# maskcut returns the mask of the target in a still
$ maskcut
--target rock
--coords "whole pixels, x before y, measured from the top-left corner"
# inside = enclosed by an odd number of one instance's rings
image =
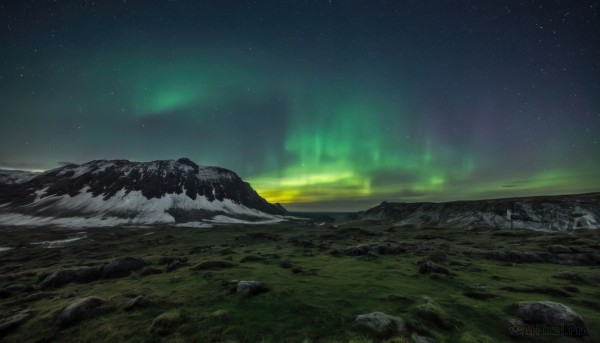
[[[576,281],[584,281],[584,278],[579,274],[574,272],[564,271],[554,275],[555,278],[567,280]]]
[[[102,266],[88,266],[69,268],[62,268],[47,275],[43,275],[40,285],[41,288],[58,287],[71,282],[78,282],[82,283],[89,282],[102,278],[113,278],[127,276],[132,271],[140,269],[148,263],[141,258],[129,257],[122,257],[113,260]]]
[[[285,269],[289,269],[293,267],[293,265],[291,263],[284,261],[280,263],[280,267]]]
[[[28,320],[32,316],[32,312],[28,309],[19,312],[10,316],[0,319],[0,338],[6,334],[10,331],[16,328],[23,323]]]
[[[12,284],[5,287],[4,286],[4,291],[11,292],[9,293],[17,292],[30,291],[34,288],[33,287],[27,284],[21,283],[15,283],[17,284]]]
[[[85,266],[81,267],[60,269],[47,275],[40,283],[40,287],[43,288],[58,287],[71,282],[79,282],[83,283],[95,280],[101,277],[102,271],[102,267],[96,266]]]
[[[498,250],[494,250],[488,252],[484,255],[486,258],[495,260],[511,262],[519,263],[542,262],[546,262],[550,260],[551,254],[546,252],[519,252]]]
[[[251,296],[266,292],[270,290],[260,282],[256,281],[246,281],[242,280],[237,283],[237,293],[244,296]]]
[[[176,311],[170,311],[161,314],[154,319],[150,327],[150,331],[158,335],[166,335],[174,329],[180,324],[181,320],[181,314]]]
[[[551,253],[558,254],[568,254],[572,253],[571,249],[569,247],[562,245],[552,245],[548,247],[548,251]]]
[[[419,268],[419,273],[423,274],[430,273],[437,273],[441,274],[450,275],[450,271],[446,268],[430,260],[428,260],[420,265]]]
[[[208,261],[204,261],[190,268],[192,270],[205,270],[218,269],[235,267],[236,265],[235,263],[227,261],[215,260],[210,260]]]
[[[140,258],[126,256],[115,259],[111,261],[107,264],[103,266],[102,271],[102,276],[106,278],[112,278],[126,276],[132,271],[141,269],[148,264],[144,259]]]
[[[456,328],[456,326],[447,314],[434,300],[427,296],[422,296],[417,302],[417,306],[414,311],[416,315],[435,324],[440,327],[446,329],[451,330]]]
[[[181,261],[177,260],[176,260],[167,265],[166,270],[168,272],[173,271],[183,266],[183,264]]]
[[[519,318],[525,323],[534,324],[541,324],[554,327],[565,327],[567,331],[573,330],[575,336],[587,336],[588,332],[581,316],[580,316],[569,307],[559,303],[547,301],[523,301],[517,303],[517,310]]]
[[[146,307],[150,305],[152,303],[147,297],[140,295],[133,299],[126,305],[124,309],[125,311],[129,311],[140,308]]]
[[[143,269],[140,273],[141,276],[153,275],[154,274],[159,274],[163,273],[163,270],[153,267],[150,267]]]
[[[374,255],[395,255],[400,254],[405,252],[407,250],[404,248],[399,246],[395,246],[380,244],[371,244],[365,245],[353,246],[349,247],[345,250],[344,254],[348,256]]]
[[[388,315],[382,312],[373,312],[370,313],[359,315],[355,318],[354,323],[357,326],[366,328],[379,336],[383,336],[388,337],[401,334],[406,334],[407,332],[406,326],[402,318],[395,316]]]
[[[414,335],[410,336],[414,343],[435,343],[437,342],[433,339],[428,337],[421,336],[415,333],[412,334]]]
[[[57,320],[57,325],[61,327],[67,327],[81,321],[92,317],[102,312],[102,307],[106,302],[106,300],[102,298],[94,296],[88,296],[90,297],[81,298],[67,306],[59,316]]]
[[[296,274],[303,273],[304,270],[300,267],[296,266],[291,269],[292,273]]]
[[[53,293],[49,293],[37,292],[39,293],[34,293],[26,296],[26,297],[23,298],[23,302],[31,302],[43,299],[54,295]]]
[[[247,256],[246,256],[240,260],[240,263],[253,262],[255,262],[263,260],[263,258],[257,256],[251,255]]]
[[[172,257],[161,257],[158,262],[159,264],[168,265],[176,261],[181,261],[179,262],[184,263],[188,261],[187,257],[176,257],[178,258]]]

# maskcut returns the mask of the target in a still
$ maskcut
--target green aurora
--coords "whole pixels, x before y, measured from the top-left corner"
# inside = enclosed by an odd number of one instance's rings
[[[286,24],[283,18],[259,23],[235,13],[220,19],[246,28],[238,31],[232,26],[220,31],[190,29],[198,23],[177,12],[184,20],[172,23],[166,33],[155,31],[147,20],[134,24],[117,21],[113,28],[95,32],[94,25],[107,19],[101,16],[85,24],[68,15],[63,28],[55,28],[53,36],[43,33],[49,29],[41,25],[28,30],[11,21],[19,39],[4,33],[7,44],[0,48],[7,61],[2,65],[0,107],[0,168],[51,169],[60,161],[80,163],[93,159],[124,158],[134,160],[174,159],[185,156],[202,165],[217,165],[234,170],[269,201],[281,203],[291,210],[332,211],[365,209],[382,201],[439,201],[600,191],[600,100],[592,93],[597,90],[598,70],[565,52],[551,62],[573,71],[551,77],[519,68],[525,55],[537,56],[537,52],[515,48],[508,32],[501,32],[502,50],[485,39],[486,31],[470,37],[473,47],[455,50],[437,42],[443,34],[431,28],[404,26],[398,21],[384,20],[382,25],[405,33],[382,42],[370,25],[377,19],[365,13],[362,21],[345,21],[336,27],[312,17],[302,37],[286,38],[290,31],[268,30]],[[444,27],[457,33],[454,44],[462,45],[465,27],[443,16]],[[71,30],[76,24],[97,37],[93,43],[76,43],[82,38]],[[592,43],[585,40],[563,43],[572,49]],[[301,21],[290,20],[291,29],[301,27]],[[508,56],[497,62],[491,53]]]

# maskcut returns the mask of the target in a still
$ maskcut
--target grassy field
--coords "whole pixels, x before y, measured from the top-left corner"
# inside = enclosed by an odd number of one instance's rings
[[[161,227],[70,230],[53,228],[0,228],[0,246],[14,248],[0,253],[0,283],[7,291],[0,293],[0,310],[2,317],[29,308],[33,315],[0,338],[4,342],[411,342],[416,336],[379,335],[354,325],[356,315],[377,311],[403,318],[411,333],[431,338],[438,342],[577,342],[585,340],[567,337],[532,336],[515,338],[510,336],[508,319],[515,317],[514,303],[526,300],[550,300],[569,306],[581,316],[590,332],[587,342],[600,342],[600,271],[599,267],[550,263],[516,263],[485,258],[485,252],[493,250],[528,251],[546,251],[554,244],[600,250],[600,232],[591,230],[556,233],[542,233],[530,231],[397,228],[370,222],[357,222],[340,225],[316,225],[310,220],[264,226],[223,226],[201,229]],[[58,287],[40,288],[39,279],[61,267],[94,266],[122,256],[142,257],[149,262],[148,266],[122,277],[100,279],[86,283],[72,282]],[[87,296],[97,296],[107,300],[98,314],[65,328],[56,325],[57,317],[72,301]],[[402,247],[398,254],[347,256],[347,247],[370,243]],[[270,291],[249,297],[243,297],[231,291],[231,280],[255,280],[264,283]],[[419,265],[426,260],[432,260],[446,268],[450,273],[419,273]],[[227,261],[236,264],[230,268],[195,270],[191,267],[205,261]],[[151,302],[148,306],[126,311],[125,306],[141,294]],[[563,271],[575,272],[585,279],[578,282],[554,277]],[[56,245],[31,243],[78,237],[83,239]],[[167,272],[167,261],[181,260],[182,266]],[[13,284],[25,284],[11,291]]]

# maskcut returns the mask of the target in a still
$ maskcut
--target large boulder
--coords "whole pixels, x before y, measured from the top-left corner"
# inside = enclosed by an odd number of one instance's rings
[[[127,311],[131,311],[137,309],[146,307],[152,304],[152,302],[146,297],[142,295],[140,295],[133,299],[125,306],[124,310]]]
[[[553,327],[564,327],[570,335],[581,336],[587,336],[588,332],[581,316],[580,316],[568,306],[559,303],[548,301],[523,301],[517,303],[517,310],[519,318],[524,322],[530,324],[541,324]]]
[[[177,326],[181,323],[182,319],[180,312],[174,311],[170,311],[161,314],[154,319],[150,327],[149,331],[157,335],[166,335],[173,331]]]
[[[140,258],[126,256],[114,259],[107,264],[103,266],[102,271],[102,276],[107,278],[120,277],[128,275],[131,271],[138,270],[142,268],[148,264],[144,259]]]
[[[251,296],[259,294],[265,292],[267,292],[269,289],[260,282],[256,281],[246,281],[242,280],[237,283],[237,293],[243,296]]]
[[[430,260],[427,260],[419,266],[419,273],[423,274],[436,273],[448,275],[450,275],[450,271],[446,268]]]
[[[57,325],[61,327],[67,327],[86,319],[90,318],[102,312],[102,307],[106,302],[106,300],[102,298],[94,296],[88,296],[90,297],[81,298],[75,301],[66,307],[59,316],[57,320]]]
[[[66,268],[55,271],[44,278],[40,284],[41,289],[42,288],[58,287],[71,282],[89,282],[100,278],[102,271],[102,266],[84,266],[82,267]]]
[[[140,269],[148,264],[144,259],[133,257],[121,257],[109,261],[107,264],[99,266],[87,266],[67,268],[62,268],[49,274],[42,279],[39,287],[43,288],[58,287],[68,283],[75,282],[84,283],[93,281],[102,278],[113,278],[126,276],[132,271]]]
[[[456,329],[459,323],[451,318],[439,304],[428,296],[422,296],[417,302],[417,306],[415,307],[414,312],[417,316],[427,321],[431,322],[444,329],[451,330]]]
[[[16,328],[24,322],[28,320],[32,315],[31,311],[27,309],[28,310],[23,310],[15,314],[0,319],[0,338],[6,334],[10,331]]]
[[[386,314],[382,312],[374,312],[360,315],[355,318],[354,323],[357,326],[365,328],[379,336],[391,337],[391,336],[407,334],[406,326],[402,318]]]

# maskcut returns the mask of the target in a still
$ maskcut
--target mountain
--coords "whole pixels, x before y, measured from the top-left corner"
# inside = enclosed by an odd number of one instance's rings
[[[396,203],[384,202],[379,205],[359,214],[355,218],[390,222],[397,226],[434,227],[491,228],[504,228],[529,229],[551,231],[584,228],[600,229],[600,193],[589,194],[514,198],[468,201],[459,201],[440,203]]]
[[[132,162],[125,160],[96,160],[80,165],[68,165],[29,177],[0,179],[0,223],[7,225],[39,225],[44,224],[100,226],[129,224],[188,223],[199,225],[216,222],[262,222],[277,221],[288,212],[278,204],[270,204],[256,193],[251,186],[230,170],[217,167],[201,167],[186,158],[181,159],[147,162]]]
[[[27,171],[15,170],[0,170],[0,184],[8,184],[21,183],[27,181],[40,174],[41,173]]]

